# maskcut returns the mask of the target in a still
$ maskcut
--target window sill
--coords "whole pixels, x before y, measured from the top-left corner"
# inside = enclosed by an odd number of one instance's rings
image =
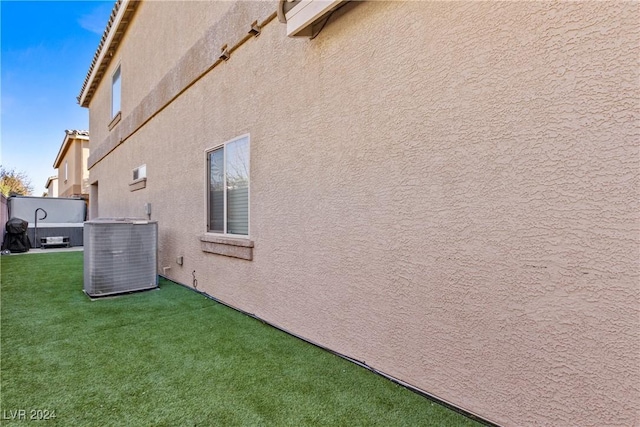
[[[253,258],[253,254],[254,242],[250,240],[246,239],[226,237],[209,234],[205,234],[200,237],[202,251],[209,253],[232,257],[251,261]]]
[[[131,192],[146,188],[146,183],[147,179],[146,177],[134,181],[129,184],[129,188]]]
[[[108,126],[108,129],[110,132],[121,119],[121,112],[118,112],[113,118],[111,122],[110,122]]]

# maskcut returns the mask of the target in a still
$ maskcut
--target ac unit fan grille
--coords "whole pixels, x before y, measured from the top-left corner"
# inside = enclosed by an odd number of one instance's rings
[[[103,296],[153,288],[157,286],[157,223],[153,222],[140,223],[134,222],[102,222],[85,222],[84,289],[89,296]]]

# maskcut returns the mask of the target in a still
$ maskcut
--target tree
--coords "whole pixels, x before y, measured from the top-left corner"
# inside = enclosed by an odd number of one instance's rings
[[[31,195],[33,191],[33,187],[29,178],[25,172],[15,170],[15,168],[7,168],[1,165],[0,166],[0,192],[4,195],[8,197],[12,195]]]

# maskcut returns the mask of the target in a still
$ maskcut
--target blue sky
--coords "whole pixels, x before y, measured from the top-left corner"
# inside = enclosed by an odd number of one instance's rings
[[[76,100],[114,3],[110,1],[11,1],[1,0],[0,5],[0,43],[1,47],[0,68],[1,115],[0,119],[1,139],[0,164],[25,172],[29,177],[34,188],[34,195],[39,196],[44,192],[47,178],[56,174],[53,163],[63,140],[65,129],[88,130],[88,110],[79,106]]]

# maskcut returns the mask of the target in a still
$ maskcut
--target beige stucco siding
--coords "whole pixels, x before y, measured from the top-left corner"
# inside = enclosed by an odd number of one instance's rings
[[[194,270],[199,289],[287,329],[368,364],[454,404],[503,425],[637,425],[640,395],[638,148],[639,14],[637,3],[366,2],[350,4],[338,11],[315,40],[286,38],[285,26],[274,20],[232,54],[230,60],[217,66],[91,168],[91,182],[99,181],[100,216],[144,216],[144,202],[152,203],[152,218],[159,221],[160,272],[190,286]],[[255,242],[253,262],[201,252],[199,238],[206,229],[206,149],[243,134],[251,134],[250,239]],[[125,89],[126,70],[142,66],[171,73],[170,58],[177,64],[189,45],[173,45],[166,54],[144,33],[220,10],[143,3],[119,51]],[[92,149],[107,140],[103,106],[110,100],[103,81],[90,104]],[[151,70],[150,80],[123,94],[123,121],[136,108],[161,74]],[[131,169],[147,164],[147,188],[130,192]],[[248,26],[251,22],[222,23],[210,18],[209,25]],[[176,265],[175,257],[184,255],[184,266]],[[153,48],[159,54],[138,53]]]
[[[90,153],[90,145],[89,141],[85,141],[82,145],[80,155],[81,168],[79,174],[81,177],[81,183],[82,193],[88,195],[89,193],[89,179],[88,160]]]
[[[121,64],[121,84],[122,90],[121,109],[123,118],[128,116],[132,111],[149,93],[175,65],[176,61],[196,42],[213,22],[234,4],[230,1],[191,1],[187,11],[181,1],[153,1],[140,3],[127,32],[126,42],[117,49],[93,98],[90,108],[90,129],[92,140],[99,144],[109,135],[108,125],[111,121],[111,96],[112,76]],[[122,57],[136,59],[127,61],[122,65]],[[217,52],[222,46],[210,47]]]
[[[90,150],[94,149],[106,138],[109,133],[109,124],[112,120],[111,111],[111,97],[112,77],[120,62],[121,50],[116,51],[115,58],[110,64],[106,71],[104,76],[97,88],[89,109],[89,132],[91,136],[90,143]],[[123,100],[122,104],[127,104]],[[122,80],[125,80],[123,75]]]
[[[89,154],[89,141],[85,139],[78,139],[72,138],[60,161],[58,169],[58,191],[59,197],[64,197],[79,196],[83,194],[88,195],[88,176],[87,161]],[[66,170],[66,178],[65,175],[65,168]]]
[[[58,197],[59,192],[58,191],[58,178],[59,177],[55,176],[54,177],[50,177],[47,181],[47,197]]]
[[[192,47],[209,27],[234,4],[229,1],[196,1],[189,5],[188,12],[182,11],[185,7],[184,3],[177,1],[149,3],[142,2],[136,14],[136,21],[127,35],[128,43],[123,47],[122,55],[133,55],[137,61],[130,61],[126,63],[127,72],[126,109],[122,111],[126,114],[144,98],[176,64],[176,60],[182,57],[188,49]],[[211,50],[219,50],[221,46],[211,46]],[[188,25],[183,18],[188,14]]]

